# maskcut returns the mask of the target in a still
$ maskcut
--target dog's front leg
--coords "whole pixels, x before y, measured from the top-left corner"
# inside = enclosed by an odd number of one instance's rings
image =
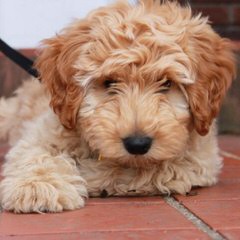
[[[75,161],[69,156],[67,154],[61,153],[50,154],[50,151],[42,146],[35,145],[30,141],[20,140],[17,145],[10,150],[6,157],[6,162],[3,167],[3,179],[0,186],[1,202],[3,209],[16,212],[59,212],[65,210],[70,210],[79,208],[84,206],[84,199],[87,195],[86,185],[84,179],[79,174]]]

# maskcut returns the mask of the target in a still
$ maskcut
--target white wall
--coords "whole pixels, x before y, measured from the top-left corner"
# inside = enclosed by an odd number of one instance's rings
[[[0,0],[0,37],[10,45],[16,48],[32,48],[37,47],[42,39],[53,36],[53,35],[64,27],[74,19],[83,17],[92,9],[106,4],[113,0]]]

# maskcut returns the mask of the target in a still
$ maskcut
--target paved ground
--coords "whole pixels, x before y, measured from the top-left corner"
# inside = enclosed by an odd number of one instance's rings
[[[0,239],[27,240],[39,239],[50,240],[62,240],[91,239],[104,240],[112,239],[116,240],[125,239],[157,239],[186,240],[199,239],[203,240],[208,239],[240,239],[240,137],[228,136],[220,136],[219,140],[222,151],[224,157],[225,165],[218,184],[214,187],[208,188],[197,189],[189,196],[131,198],[90,199],[85,208],[77,211],[73,211],[56,214],[24,214],[20,215],[4,212],[0,214]],[[3,145],[0,149],[0,155],[3,156],[7,148]]]

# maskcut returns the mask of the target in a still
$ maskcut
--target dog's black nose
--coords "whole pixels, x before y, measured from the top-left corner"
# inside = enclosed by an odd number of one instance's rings
[[[127,151],[131,154],[138,155],[142,155],[146,153],[147,153],[151,146],[152,142],[152,138],[143,136],[129,136],[131,137],[124,138],[123,141],[125,147]]]

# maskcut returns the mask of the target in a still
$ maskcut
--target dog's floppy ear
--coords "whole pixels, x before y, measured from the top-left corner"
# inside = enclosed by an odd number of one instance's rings
[[[43,41],[44,47],[36,61],[36,67],[40,74],[40,78],[47,88],[51,96],[51,100],[50,104],[64,126],[69,129],[73,129],[76,124],[78,111],[84,94],[84,89],[73,79],[76,72],[74,64],[79,54],[79,49],[84,42],[90,41],[86,35],[86,27],[82,30],[81,25],[79,28],[75,27],[75,29],[67,29],[67,31],[60,35],[50,39]]]
[[[196,81],[194,84],[187,86],[186,90],[187,90],[189,97],[191,111],[193,115],[194,123],[195,128],[200,135],[206,135],[213,120],[219,112],[221,103],[230,85],[235,74],[235,62],[232,49],[234,49],[228,40],[222,38],[212,30],[210,26],[206,23],[202,23],[189,30],[190,38],[188,45],[188,53],[194,66],[196,77]]]

